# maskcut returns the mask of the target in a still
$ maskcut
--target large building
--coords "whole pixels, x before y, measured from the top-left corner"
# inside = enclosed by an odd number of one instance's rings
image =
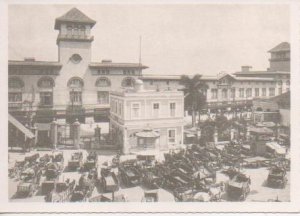
[[[207,84],[208,88],[206,93],[207,107],[205,108],[211,111],[216,111],[222,109],[248,109],[252,104],[252,100],[255,98],[269,98],[280,95],[290,90],[290,46],[288,42],[283,42],[278,45],[269,51],[271,54],[271,58],[269,59],[270,67],[265,71],[257,71],[251,70],[251,66],[242,66],[240,71],[233,73],[223,73],[216,76],[202,76],[202,80]],[[143,75],[142,78],[145,84],[146,88],[153,89],[167,89],[182,88],[179,84],[180,76],[178,75]]]
[[[122,147],[124,153],[133,153],[148,150],[153,150],[162,151],[181,147],[183,144],[184,118],[184,96],[182,91],[172,90],[163,90],[159,91],[155,90],[143,90],[143,83],[141,80],[137,80],[134,89],[119,92],[115,91],[111,92],[110,100],[111,106],[110,117],[111,135],[114,143]]]
[[[58,62],[38,61],[33,58],[25,58],[21,61],[11,60],[8,62],[9,84],[9,93],[8,101],[9,111],[13,116],[24,124],[30,125],[33,119],[38,130],[38,136],[49,136],[50,123],[54,118],[61,122],[66,122],[70,123],[74,122],[76,117],[81,122],[85,122],[87,118],[94,119],[91,121],[108,121],[109,109],[109,91],[121,88],[132,87],[135,78],[141,76],[142,69],[148,68],[138,63],[115,63],[110,60],[103,60],[100,62],[91,62],[91,49],[94,38],[92,35],[92,29],[96,22],[88,17],[76,8],[74,8],[55,20],[54,29],[58,31],[56,43],[58,47]]]
[[[36,60],[32,57],[27,57],[22,60],[8,60],[8,73],[9,77],[8,84],[8,99],[9,113],[24,125],[31,127],[35,126],[37,139],[42,141],[49,140],[50,123],[55,119],[59,123],[73,123],[77,117],[80,123],[88,122],[109,121],[109,111],[111,106],[110,91],[117,91],[121,88],[132,88],[136,79],[142,79],[146,89],[161,91],[182,88],[179,84],[180,76],[158,75],[143,75],[142,70],[148,68],[140,63],[116,63],[106,59],[96,63],[91,61],[91,51],[93,40],[92,29],[96,22],[74,7],[65,14],[55,20],[54,29],[58,31],[56,43],[58,47],[58,60],[54,62]],[[217,76],[203,76],[202,78],[208,86],[206,93],[207,101],[207,109],[213,112],[223,109],[241,109],[251,107],[253,98],[267,98],[276,96],[289,91],[290,81],[290,47],[288,43],[283,42],[271,50],[270,67],[265,71],[254,71],[248,66],[243,66],[241,71],[230,74],[221,74]]]

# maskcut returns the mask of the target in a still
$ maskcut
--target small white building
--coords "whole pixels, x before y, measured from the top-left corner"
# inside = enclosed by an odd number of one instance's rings
[[[184,96],[183,92],[175,90],[144,90],[142,80],[136,80],[134,88],[121,91],[114,91],[110,93],[110,130],[113,143],[122,147],[123,154],[135,153],[139,153],[146,150],[163,151],[182,147],[183,143],[184,119]]]

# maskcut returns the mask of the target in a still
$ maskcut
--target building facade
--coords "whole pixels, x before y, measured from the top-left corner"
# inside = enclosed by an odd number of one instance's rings
[[[22,61],[16,60],[10,60],[8,63],[9,82],[8,104],[10,113],[25,125],[34,123],[41,134],[49,137],[50,122],[56,119],[60,122],[73,123],[77,117],[82,124],[88,119],[95,122],[104,121],[108,121],[109,109],[109,91],[123,88],[132,87],[135,79],[141,76],[143,69],[148,68],[138,63],[115,63],[110,60],[103,60],[100,62],[91,62],[91,49],[94,38],[92,35],[92,29],[96,22],[88,17],[75,7],[62,16],[56,19],[54,28],[58,31],[56,43],[58,47],[58,62],[41,61],[37,61],[33,58],[26,58]]]
[[[156,75],[143,75],[142,70],[148,68],[140,63],[116,63],[106,59],[96,63],[91,61],[91,50],[94,38],[91,31],[96,22],[74,7],[65,14],[55,20],[54,29],[58,31],[56,43],[58,47],[58,60],[54,62],[46,61],[38,61],[31,57],[23,60],[8,60],[8,101],[9,113],[24,125],[36,129],[35,134],[43,143],[50,138],[50,123],[55,119],[59,124],[72,123],[77,119],[82,123],[109,121],[109,112],[111,107],[110,92],[128,88],[132,88],[136,79],[143,79],[145,89],[154,90],[160,92],[168,92],[182,88],[179,84],[180,76]],[[202,76],[208,87],[206,92],[207,104],[206,110],[213,112],[223,109],[241,109],[251,107],[253,98],[267,98],[279,95],[290,90],[290,47],[288,43],[284,42],[269,51],[271,53],[270,66],[266,71],[252,71],[251,67],[243,66],[241,71],[231,74],[221,74],[217,76]]]
[[[162,151],[180,147],[183,143],[184,109],[184,97],[182,91],[172,90],[162,90],[158,91],[154,90],[143,90],[143,82],[137,79],[134,90],[127,90],[119,92],[113,91],[110,96],[110,127],[113,143],[121,146],[123,150],[123,153],[132,153],[147,150],[157,150]]]
[[[233,73],[223,73],[216,76],[202,76],[201,79],[207,84],[208,88],[206,92],[207,109],[213,112],[223,109],[225,110],[232,109],[249,109],[252,105],[252,100],[255,98],[265,98],[265,99],[280,95],[290,90],[290,44],[284,41],[269,51],[271,58],[269,59],[270,67],[265,71],[255,71],[251,70],[251,66],[242,66],[240,71]],[[153,89],[179,89],[183,87],[179,85],[180,75],[143,75],[142,78],[145,84],[146,88]]]

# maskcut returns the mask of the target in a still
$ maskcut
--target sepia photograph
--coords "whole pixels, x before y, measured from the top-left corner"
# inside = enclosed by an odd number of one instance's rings
[[[292,160],[291,150],[298,141],[291,139],[291,88],[292,76],[291,51],[294,45],[292,41],[291,4],[199,4],[52,4],[48,4],[7,4],[7,13],[7,77],[5,91],[9,95],[5,103],[7,119],[7,146],[6,156],[1,161],[7,160],[7,190],[2,191],[10,206],[25,203],[37,207],[34,203],[54,203],[80,203],[85,206],[98,204],[104,207],[106,202],[149,205],[145,202],[168,203],[179,206],[185,203],[208,203],[212,205],[236,203],[291,203]]]

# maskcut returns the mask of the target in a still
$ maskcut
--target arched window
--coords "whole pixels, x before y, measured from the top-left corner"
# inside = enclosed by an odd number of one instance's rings
[[[71,78],[68,82],[68,87],[71,88],[79,88],[81,89],[84,85],[84,83],[82,79],[78,77],[75,77]]]
[[[111,84],[110,80],[106,77],[102,77],[98,78],[95,84],[97,87],[109,87]]]
[[[82,79],[78,77],[72,77],[68,82],[68,86],[70,89],[70,103],[73,105],[81,105],[82,103],[82,90],[84,83]]]
[[[37,84],[39,88],[53,88],[55,85],[54,80],[50,77],[43,77],[39,79]]]
[[[11,77],[13,78],[9,78],[8,88],[9,87],[11,89],[20,89],[24,87],[24,83],[20,78],[16,77]]]
[[[125,77],[122,81],[122,87],[133,87],[134,83],[134,78],[130,77]]]

